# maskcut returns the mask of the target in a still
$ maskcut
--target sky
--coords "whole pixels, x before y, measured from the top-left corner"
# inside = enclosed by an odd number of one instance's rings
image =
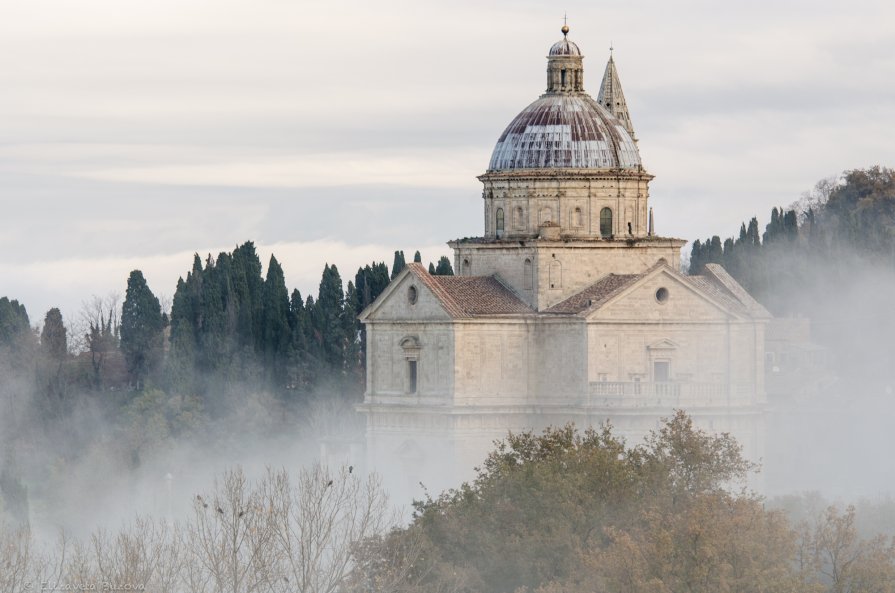
[[[324,263],[337,264],[346,282],[364,262],[390,260],[395,249],[422,251],[424,263],[450,253],[445,241],[483,233],[480,175],[504,126],[545,89],[546,50],[560,38],[564,12],[585,58],[585,88],[596,94],[611,44],[646,168],[652,173],[651,196],[658,234],[692,239],[736,234],[741,222],[757,215],[763,226],[773,205],[789,205],[821,179],[852,168],[895,163],[895,4],[888,2],[753,1],[746,3],[639,1],[621,3],[504,1],[493,2],[244,0],[2,0],[0,14],[0,294],[24,302],[35,324],[55,305],[71,320],[93,295],[124,294],[128,272],[141,268],[155,294],[169,299],[196,252],[205,257],[253,239],[265,263],[272,252],[283,263],[288,286],[315,295]]]

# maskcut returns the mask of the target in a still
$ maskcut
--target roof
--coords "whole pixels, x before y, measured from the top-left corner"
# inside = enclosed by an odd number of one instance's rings
[[[601,84],[597,102],[614,116],[621,122],[632,137],[636,139],[632,123],[613,57],[610,55]]]
[[[623,124],[585,93],[569,94],[546,94],[529,105],[513,119],[498,139],[488,167],[489,171],[541,168],[582,168],[586,169],[637,168],[641,166],[640,156],[635,142]]]
[[[592,285],[543,311],[544,314],[565,315],[577,315],[594,311],[620,293],[640,280],[660,270],[665,270],[689,285],[721,307],[736,315],[757,318],[769,318],[770,314],[741,287],[721,266],[714,264],[707,264],[705,274],[696,276],[683,275],[660,262],[641,274],[624,275],[608,274]]]
[[[717,285],[721,286],[746,308],[751,315],[769,318],[773,316],[757,301],[719,264],[710,263],[704,265],[704,276],[709,277]]]
[[[641,275],[623,275],[609,274],[584,290],[545,310],[544,313],[553,314],[578,314],[592,307],[598,307],[610,298],[643,276]]]
[[[577,45],[567,39],[568,27],[563,26],[563,38],[551,47],[548,56],[548,88],[546,93],[529,105],[512,120],[498,140],[488,167],[489,172],[525,169],[640,169],[642,164],[612,58],[607,68],[608,84],[605,75],[601,91],[601,98],[609,88],[609,103],[621,102],[622,109],[607,108],[584,92],[579,74],[583,73],[581,52]],[[566,82],[567,66],[572,68],[574,82]],[[558,82],[561,72],[562,82]]]
[[[534,314],[534,310],[522,301],[496,278],[492,276],[452,276],[430,275],[420,263],[412,263],[407,266],[439,300],[451,316],[460,318],[480,316],[505,315]]]
[[[581,56],[581,52],[577,44],[568,40],[565,35],[562,39],[551,46],[548,56]]]
[[[540,312],[535,310],[523,301],[496,276],[447,276],[431,275],[421,264],[414,262],[407,265],[404,273],[413,275],[432,292],[449,315],[456,319],[513,315],[546,315],[587,316],[635,284],[662,271],[669,273],[720,307],[737,316],[757,318],[771,318],[766,310],[759,304],[731,277],[719,266],[707,267],[704,276],[684,276],[661,261],[642,274],[608,274],[583,290]],[[384,293],[367,311],[383,299]]]
[[[718,285],[706,276],[699,275],[697,276],[685,276],[687,281],[715,300],[721,303],[733,311],[742,314],[749,314],[747,308],[732,294],[723,287]]]

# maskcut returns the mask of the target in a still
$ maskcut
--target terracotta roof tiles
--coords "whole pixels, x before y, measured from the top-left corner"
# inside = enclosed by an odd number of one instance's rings
[[[544,311],[549,314],[578,314],[593,307],[597,307],[622,290],[641,277],[641,275],[623,275],[609,274],[589,287]]]
[[[460,318],[480,316],[534,314],[534,310],[522,301],[496,278],[491,276],[446,276],[430,275],[420,263],[407,264],[415,274],[436,296],[451,316]]]

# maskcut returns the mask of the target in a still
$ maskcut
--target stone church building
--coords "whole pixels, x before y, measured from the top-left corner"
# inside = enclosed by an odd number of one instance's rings
[[[563,26],[563,38],[549,49],[546,92],[515,117],[498,139],[482,181],[483,236],[450,241],[457,276],[432,276],[420,264],[410,264],[361,315],[367,334],[367,379],[365,398],[367,464],[394,486],[412,488],[420,482],[435,490],[469,479],[495,441],[514,431],[575,422],[580,428],[610,421],[619,433],[635,443],[675,409],[685,409],[706,429],[734,433],[752,459],[761,457],[765,408],[764,367],[765,330],[771,316],[721,266],[709,265],[699,277],[680,274],[680,252],[685,240],[656,235],[649,200],[650,175],[644,166],[613,58],[609,57],[596,100],[584,91],[583,56]]]

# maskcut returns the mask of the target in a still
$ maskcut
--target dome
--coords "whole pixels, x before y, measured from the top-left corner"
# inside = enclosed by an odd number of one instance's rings
[[[599,169],[614,168],[639,168],[641,163],[637,146],[623,124],[585,93],[548,93],[532,103],[516,116],[501,135],[492,154],[488,171],[502,171],[520,169],[567,168]]]
[[[570,41],[565,37],[551,46],[548,56],[580,56],[582,55],[579,48],[575,43]]]

